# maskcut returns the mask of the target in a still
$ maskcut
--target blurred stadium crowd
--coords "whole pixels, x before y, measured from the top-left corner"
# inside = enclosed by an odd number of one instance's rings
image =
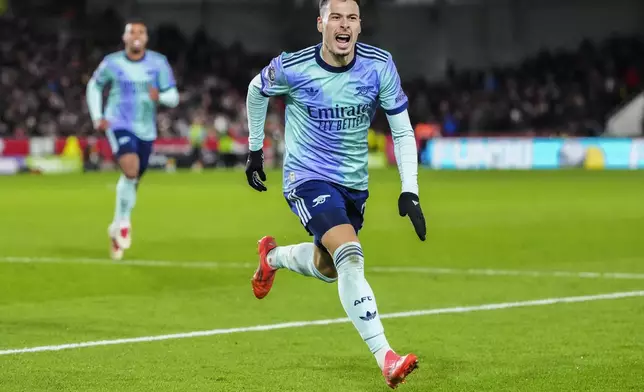
[[[583,42],[575,52],[545,51],[515,66],[479,71],[460,70],[451,64],[443,81],[409,80],[403,81],[410,99],[410,111],[414,124],[434,124],[443,136],[487,135],[561,135],[593,136],[600,134],[607,118],[613,110],[642,88],[644,75],[644,41],[634,37],[613,37],[601,43]],[[85,104],[84,94],[86,82],[105,54],[120,49],[123,22],[117,14],[108,10],[103,14],[81,19],[72,17],[53,35],[39,23],[25,18],[2,17],[0,25],[0,137],[95,135]],[[181,104],[174,110],[161,109],[158,118],[160,136],[188,136],[195,127],[203,128],[213,137],[227,136],[240,139],[246,137],[245,96],[248,82],[276,53],[250,54],[240,45],[224,47],[201,31],[188,38],[172,26],[161,26],[150,32],[150,47],[167,55],[173,66],[181,96]],[[279,138],[282,127],[282,101],[272,100],[267,121],[267,132]],[[381,113],[373,124],[376,130],[386,132],[387,124]]]

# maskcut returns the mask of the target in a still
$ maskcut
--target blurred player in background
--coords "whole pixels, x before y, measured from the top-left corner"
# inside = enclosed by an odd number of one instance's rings
[[[283,172],[283,192],[292,210],[310,234],[314,236],[314,242],[278,247],[273,237],[267,236],[259,241],[259,266],[252,279],[254,295],[261,299],[269,293],[277,270],[283,268],[330,283],[338,281],[339,296],[344,309],[355,327],[374,355],[388,386],[395,388],[418,366],[415,354],[400,356],[389,347],[379,315],[374,294],[364,275],[364,256],[357,234],[362,226],[368,192],[368,129],[379,105],[386,111],[395,146],[395,153],[402,182],[402,191],[398,200],[399,215],[410,217],[418,237],[425,241],[426,227],[418,196],[416,142],[407,110],[408,100],[402,89],[399,76],[391,55],[384,50],[357,42],[361,29],[359,0],[320,0],[317,26],[323,37],[321,44],[291,54],[281,53],[249,85],[247,100],[250,151],[246,168],[247,181],[257,191],[266,191],[263,158],[264,125],[269,96],[287,95],[285,136],[286,148]]]
[[[146,25],[140,21],[133,21],[126,24],[122,38],[125,45],[125,50],[107,55],[94,73],[87,86],[86,97],[90,114],[96,129],[106,133],[114,155],[122,172],[116,187],[116,206],[113,222],[109,225],[108,232],[111,242],[111,255],[113,259],[122,259],[124,250],[130,248],[132,239],[131,212],[135,205],[138,184],[147,167],[153,148],[153,143],[157,136],[156,121],[156,103],[175,108],[179,102],[179,96],[171,68],[165,56],[153,51],[146,49],[148,38]],[[109,84],[110,89],[105,111],[103,111],[102,92],[104,87]]]
[[[193,171],[200,171],[203,167],[203,156],[202,152],[207,135],[207,132],[205,126],[205,119],[204,115],[200,113],[196,113],[189,129],[189,137],[191,145],[191,166]]]

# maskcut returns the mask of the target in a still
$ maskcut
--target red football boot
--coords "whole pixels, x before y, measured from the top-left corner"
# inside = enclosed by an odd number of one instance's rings
[[[277,270],[273,268],[268,264],[267,257],[268,253],[277,247],[275,239],[270,236],[266,236],[258,241],[259,265],[251,280],[253,291],[256,298],[261,299],[268,295],[272,287]]]
[[[386,353],[385,362],[382,372],[387,384],[391,389],[395,389],[400,384],[404,384],[408,375],[418,367],[418,359],[414,354],[410,354],[401,357],[391,350]]]

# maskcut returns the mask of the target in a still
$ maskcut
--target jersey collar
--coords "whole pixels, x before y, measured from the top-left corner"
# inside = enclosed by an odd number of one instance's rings
[[[322,43],[316,45],[315,54],[315,58],[318,65],[327,71],[334,73],[342,73],[348,71],[353,68],[356,62],[357,58],[357,54],[354,49],[354,57],[350,63],[344,66],[337,67],[331,65],[324,61],[324,60],[321,56],[321,49]]]
[[[147,48],[144,52],[143,56],[140,59],[136,60],[131,59],[127,54],[127,53],[124,49],[123,51],[123,55],[127,61],[134,63],[138,63],[144,61],[147,55]]]

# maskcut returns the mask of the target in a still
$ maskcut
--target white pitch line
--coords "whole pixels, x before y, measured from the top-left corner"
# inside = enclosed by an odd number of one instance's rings
[[[219,329],[172,334],[110,340],[93,341],[67,344],[33,347],[29,348],[0,350],[0,356],[8,355],[66,350],[102,346],[139,343],[168,340],[223,335],[238,333],[266,331],[283,329],[347,323],[351,320],[347,318],[335,318],[322,320],[302,321],[244,327],[239,328]],[[380,319],[392,319],[444,314],[467,313],[479,311],[487,311],[514,308],[542,306],[565,303],[576,303],[637,297],[644,297],[644,291],[632,291],[630,292],[619,292],[604,294],[570,297],[552,298],[537,300],[479,305],[411,311],[386,314],[381,314]]]
[[[644,274],[636,273],[604,272],[586,272],[564,271],[541,271],[519,270],[476,269],[464,269],[442,268],[420,267],[371,267],[366,269],[376,272],[405,273],[445,274],[450,275],[456,274],[461,275],[494,276],[511,276],[534,277],[549,277],[572,278],[603,279],[626,279],[639,280],[644,279]]]
[[[457,275],[490,276],[548,277],[565,278],[603,279],[644,280],[644,273],[608,272],[547,271],[513,270],[485,269],[463,269],[407,266],[395,267],[372,266],[367,268],[367,272],[386,273],[418,273],[434,275]],[[91,258],[30,257],[16,256],[0,256],[0,263],[55,263],[88,264],[123,266],[195,268],[213,269],[217,268],[230,269],[254,269],[258,264],[252,263],[217,262],[207,261],[174,261],[152,260],[130,260],[114,261],[109,259]]]
[[[154,260],[128,260],[114,261],[110,259],[92,258],[71,258],[49,257],[40,257],[4,256],[0,258],[0,263],[16,263],[20,264],[41,263],[82,264],[112,265],[115,266],[134,266],[157,267],[199,268],[212,269],[220,268],[241,269],[253,268],[258,264],[223,262],[201,261],[176,261]]]

